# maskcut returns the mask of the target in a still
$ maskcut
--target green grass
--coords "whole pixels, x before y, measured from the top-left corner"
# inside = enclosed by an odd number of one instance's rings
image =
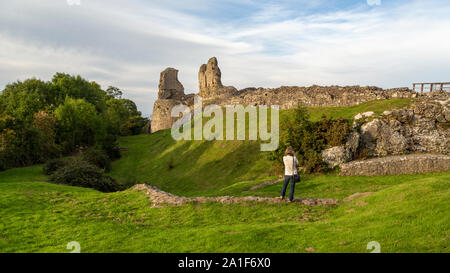
[[[0,252],[70,252],[66,248],[67,242],[76,241],[80,243],[82,252],[305,252],[307,248],[314,248],[316,252],[366,252],[367,242],[379,241],[382,252],[449,252],[450,220],[448,212],[450,196],[450,172],[429,174],[370,177],[340,177],[333,174],[304,176],[296,188],[296,197],[342,199],[357,192],[375,192],[375,194],[331,207],[307,207],[294,204],[274,204],[248,203],[227,205],[214,203],[194,204],[178,207],[153,208],[144,194],[130,190],[114,193],[103,193],[88,189],[50,184],[42,173],[42,165],[0,171]],[[278,177],[272,162],[259,149],[259,143],[247,141],[174,141],[167,130],[151,134],[120,138],[120,145],[128,149],[120,160],[113,162],[111,175],[123,183],[147,183],[172,193],[185,196],[252,195],[277,197],[282,183],[272,185],[253,191],[248,190],[253,186]],[[313,119],[322,115],[352,117],[358,112],[377,111],[405,106],[411,100],[392,100],[372,102],[349,108],[310,109]]]
[[[309,112],[311,116],[311,120],[317,121],[324,115],[334,118],[339,118],[353,119],[358,113],[362,113],[372,111],[379,115],[382,114],[383,111],[395,109],[399,109],[410,105],[417,99],[391,99],[389,100],[378,100],[366,102],[361,104],[349,107],[313,107],[309,108]],[[288,110],[288,114],[291,110]]]
[[[9,182],[3,178],[0,183],[0,252],[70,252],[66,248],[67,242],[76,241],[80,243],[82,252],[305,252],[307,248],[314,248],[316,252],[368,252],[365,247],[369,241],[379,241],[382,252],[448,252],[450,220],[448,212],[450,192],[450,173],[402,176],[395,179],[388,177],[384,183],[382,178],[377,179],[376,188],[370,183],[351,181],[339,181],[349,186],[348,193],[378,190],[375,194],[333,207],[308,207],[289,204],[271,204],[250,203],[227,205],[214,203],[194,204],[178,207],[151,208],[146,196],[139,192],[127,191],[107,194],[88,189],[58,185],[42,182]],[[332,192],[330,184],[335,183],[334,176],[312,177],[311,184],[316,185],[317,193],[321,190]],[[307,190],[301,186],[297,188],[297,196],[302,196]],[[34,171],[23,167],[18,173],[30,174]]]
[[[151,135],[141,135],[122,138],[120,144],[130,150],[122,152],[122,158],[112,164],[112,171],[108,174],[124,183],[145,183],[154,185],[168,192],[189,196],[200,195],[214,195],[215,191],[223,187],[245,180],[261,180],[271,175],[272,163],[259,150],[259,143],[246,141],[174,141],[168,131],[160,131]]]
[[[238,186],[236,183],[258,183],[276,178],[279,171],[268,158],[268,153],[260,152],[260,143],[256,141],[173,141],[169,130],[163,130],[151,135],[140,135],[121,138],[120,145],[129,150],[122,152],[123,157],[112,164],[112,172],[109,174],[122,183],[147,183],[172,193],[187,196],[194,196],[198,195],[211,196],[224,193],[221,189]],[[368,102],[357,106],[349,107],[308,108],[312,119],[317,119],[323,114],[335,118],[339,116],[349,118],[361,112],[372,111],[379,113],[384,109],[400,108],[411,103],[413,99],[393,99]],[[291,114],[293,110],[283,110],[281,114],[280,120]]]

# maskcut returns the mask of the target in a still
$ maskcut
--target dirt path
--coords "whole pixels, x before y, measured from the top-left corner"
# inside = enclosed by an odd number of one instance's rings
[[[234,197],[230,196],[212,197],[182,197],[171,194],[163,191],[153,186],[145,184],[138,184],[131,189],[144,192],[149,198],[149,200],[152,204],[152,207],[159,207],[163,205],[183,205],[189,202],[205,203],[208,202],[217,202],[225,204],[239,203],[246,202],[259,202],[270,203],[274,204],[277,203],[286,202],[287,201],[282,201],[278,198],[260,197],[251,196],[245,197]],[[307,199],[294,199],[294,203],[301,205],[311,206],[326,205],[335,205],[340,201],[337,199],[313,199],[309,198]]]

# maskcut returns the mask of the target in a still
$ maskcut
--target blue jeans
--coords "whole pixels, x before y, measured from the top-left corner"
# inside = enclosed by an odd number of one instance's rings
[[[290,187],[289,200],[292,201],[293,201],[294,196],[295,184],[294,180],[294,176],[286,175],[284,177],[284,184],[282,189],[281,196],[283,197],[285,196],[287,187],[289,183],[290,180],[291,182]]]

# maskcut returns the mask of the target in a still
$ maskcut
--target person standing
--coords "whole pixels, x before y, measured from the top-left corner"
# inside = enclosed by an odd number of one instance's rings
[[[282,201],[285,197],[287,187],[290,181],[289,203],[290,202],[292,202],[294,198],[295,184],[295,183],[300,181],[300,178],[297,169],[298,162],[297,158],[296,158],[293,150],[292,147],[288,147],[285,152],[285,156],[283,158],[285,169],[284,182],[280,198]]]

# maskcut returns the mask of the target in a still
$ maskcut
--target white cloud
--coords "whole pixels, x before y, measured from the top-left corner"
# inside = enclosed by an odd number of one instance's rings
[[[367,4],[371,6],[377,5],[377,6],[381,5],[381,0],[367,0]]]
[[[68,5],[79,5],[77,6],[81,5],[81,0],[66,0]]]
[[[407,86],[416,81],[448,81],[450,58],[450,37],[446,34],[450,28],[450,6],[439,0],[421,1],[409,1],[401,5],[385,3],[377,9],[368,8],[365,4],[348,9],[315,12],[306,15],[281,3],[264,5],[248,15],[226,20],[227,12],[220,13],[219,6],[234,4],[229,1],[217,2],[200,0],[182,2],[177,5],[158,0],[149,2],[110,0],[84,1],[75,9],[65,3],[45,0],[31,4],[20,0],[0,5],[0,85],[33,76],[48,79],[56,72],[79,74],[104,86],[114,85],[124,89],[128,97],[137,101],[143,113],[150,114],[152,104],[156,97],[160,71],[169,66],[180,70],[179,77],[187,92],[197,92],[197,74],[199,66],[212,56],[217,56],[221,67],[224,84],[243,88],[251,86],[274,87],[282,85],[340,84],[377,85],[383,87]],[[255,8],[258,2],[248,0],[245,4]],[[244,2],[236,1],[236,5]]]

